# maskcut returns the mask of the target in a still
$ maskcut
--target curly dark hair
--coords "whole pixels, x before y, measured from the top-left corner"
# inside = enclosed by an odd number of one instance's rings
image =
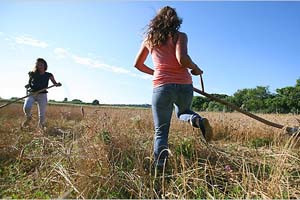
[[[169,36],[174,37],[174,36],[178,31],[182,23],[182,19],[178,17],[178,16],[175,9],[171,7],[167,6],[161,8],[158,13],[150,22],[148,26],[148,28],[146,32],[146,41],[147,43],[151,48],[165,44]]]
[[[46,60],[42,58],[37,58],[35,66],[33,70],[33,72],[37,72],[38,70],[37,69],[38,63],[43,63],[45,67],[45,71],[47,71],[48,67]]]

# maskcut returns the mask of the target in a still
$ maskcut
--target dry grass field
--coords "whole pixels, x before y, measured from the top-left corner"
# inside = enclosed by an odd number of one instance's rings
[[[282,130],[278,130],[264,125],[238,113],[199,113],[210,120],[215,132],[213,140],[209,146],[205,146],[199,138],[199,132],[185,123],[179,121],[173,116],[169,139],[171,153],[168,168],[164,174],[154,176],[148,164],[152,160],[153,140],[153,127],[151,109],[143,109],[103,107],[84,107],[85,117],[82,116],[80,107],[70,106],[49,106],[47,114],[47,130],[42,134],[35,128],[37,123],[35,108],[35,118],[29,128],[21,129],[20,125],[23,119],[21,104],[15,104],[0,110],[0,198],[7,198],[216,198],[220,199],[231,198],[296,198],[300,199],[300,160],[299,139],[285,135]],[[299,125],[296,119],[297,115],[260,115],[275,122],[293,126]]]

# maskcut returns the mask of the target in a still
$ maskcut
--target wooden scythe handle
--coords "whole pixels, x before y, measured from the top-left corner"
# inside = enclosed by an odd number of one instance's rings
[[[37,91],[29,94],[23,97],[17,99],[13,101],[11,101],[7,103],[0,106],[0,109],[5,107],[16,102],[26,98],[33,95],[37,94],[45,90],[49,89],[53,87],[55,87],[55,85],[50,86],[48,87]]]
[[[200,94],[210,99],[227,106],[234,110],[235,110],[241,113],[250,117],[251,118],[261,122],[269,126],[271,126],[280,129],[284,128],[284,126],[283,125],[272,122],[258,116],[244,110],[235,105],[218,98],[212,95],[205,92],[204,90],[203,79],[201,74],[200,76],[200,81],[202,88],[202,90],[195,88],[194,89],[195,92]]]

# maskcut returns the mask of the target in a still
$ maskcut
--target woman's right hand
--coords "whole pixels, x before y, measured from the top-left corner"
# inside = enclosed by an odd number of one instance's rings
[[[195,64],[195,68],[191,70],[191,73],[196,76],[198,75],[202,75],[203,73],[203,71],[196,65]]]

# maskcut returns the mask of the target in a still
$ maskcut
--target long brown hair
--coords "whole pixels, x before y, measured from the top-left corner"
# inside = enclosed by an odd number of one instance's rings
[[[148,26],[148,28],[146,32],[146,41],[147,43],[151,48],[162,45],[166,42],[169,36],[174,37],[175,35],[178,31],[182,23],[182,19],[178,17],[178,16],[175,9],[168,6],[164,6],[166,7],[161,8],[158,13],[150,22]]]
[[[37,72],[38,70],[38,66],[37,68],[38,63],[43,63],[45,68],[45,71],[47,71],[48,66],[46,61],[44,61],[46,60],[42,58],[38,58],[36,61],[36,63],[34,67],[33,72]]]

